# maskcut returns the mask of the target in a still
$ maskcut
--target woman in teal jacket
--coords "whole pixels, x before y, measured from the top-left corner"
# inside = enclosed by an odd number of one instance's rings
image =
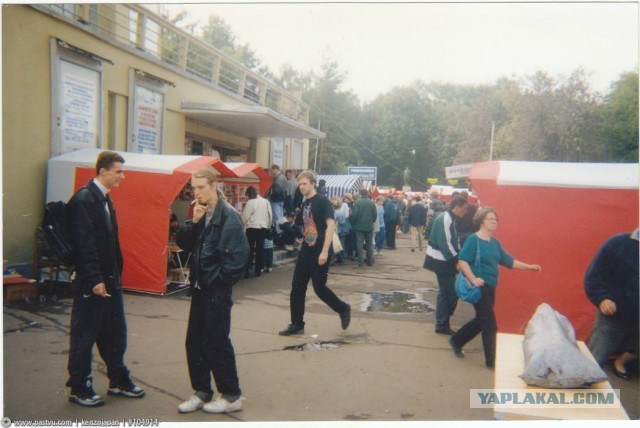
[[[494,313],[495,289],[498,283],[499,264],[511,269],[531,270],[539,272],[541,267],[535,264],[527,264],[514,259],[510,254],[505,251],[499,241],[492,236],[497,228],[498,218],[494,209],[490,207],[482,207],[475,215],[473,220],[475,225],[479,227],[479,231],[467,238],[459,255],[458,266],[470,282],[477,287],[481,287],[481,298],[474,306],[476,313],[475,318],[463,326],[448,340],[455,354],[459,358],[465,357],[461,348],[481,332],[486,364],[487,368],[493,369],[495,364],[497,326]],[[476,256],[479,252],[479,263],[476,263]]]

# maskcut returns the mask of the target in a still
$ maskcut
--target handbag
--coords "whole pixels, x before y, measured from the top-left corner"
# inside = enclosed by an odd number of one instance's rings
[[[334,254],[336,254],[344,250],[343,249],[343,248],[337,232],[335,231],[334,230],[334,235],[332,241],[332,245]]]
[[[470,283],[462,271],[457,274],[454,286],[456,293],[460,299],[466,302],[474,304],[478,302],[481,296],[481,292],[480,288]],[[480,260],[479,255],[479,243],[477,240],[477,247],[475,263],[474,266],[478,269]]]

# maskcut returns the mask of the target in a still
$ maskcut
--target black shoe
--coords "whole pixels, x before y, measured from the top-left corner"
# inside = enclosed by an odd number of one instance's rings
[[[279,335],[287,336],[292,335],[299,334],[303,334],[304,332],[304,326],[300,326],[295,324],[289,324],[286,329],[279,331]]]
[[[117,384],[110,382],[108,391],[108,395],[114,395],[121,396],[129,398],[141,398],[145,396],[145,391],[142,389],[134,385],[132,381],[128,380],[122,384]]]
[[[96,394],[91,385],[91,381],[87,381],[88,386],[78,387],[72,387],[70,396],[69,396],[68,400],[73,403],[86,407],[98,407],[104,405],[105,401],[104,398],[97,394]]]
[[[461,348],[453,343],[452,338],[449,338],[449,343],[452,349],[453,349],[454,355],[458,358],[464,358],[464,353]]]
[[[343,330],[345,330],[349,327],[351,317],[350,316],[351,309],[350,305],[347,304],[347,308],[340,314],[341,324]]]
[[[613,364],[613,369],[614,373],[616,376],[629,381],[630,377],[629,373],[625,371],[626,372],[619,371]]]
[[[452,335],[456,333],[456,332],[449,327],[445,327],[447,328],[436,328],[434,333],[447,335]]]
[[[244,277],[245,279],[250,277],[250,272],[248,271],[246,271]]]

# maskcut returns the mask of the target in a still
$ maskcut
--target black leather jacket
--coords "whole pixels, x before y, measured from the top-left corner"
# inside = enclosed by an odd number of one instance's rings
[[[191,287],[195,286],[196,280],[199,287],[203,289],[215,287],[230,287],[239,281],[243,276],[249,260],[249,246],[241,216],[232,206],[222,199],[222,195],[218,193],[219,200],[214,210],[213,216],[207,227],[205,216],[196,225],[190,220],[185,222],[177,232],[176,242],[179,247],[192,252],[193,260],[191,267]]]
[[[67,212],[71,237],[74,251],[73,256],[76,272],[76,278],[74,282],[74,289],[82,291],[86,294],[90,294],[93,287],[100,283],[105,283],[108,291],[121,286],[120,276],[123,268],[123,260],[118,235],[118,228],[116,214],[109,198],[110,215],[106,212],[105,205],[106,199],[92,179],[87,185],[77,191],[68,203]]]

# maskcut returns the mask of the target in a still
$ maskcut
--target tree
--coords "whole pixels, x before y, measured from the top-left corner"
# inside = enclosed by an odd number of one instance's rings
[[[609,155],[608,160],[616,162],[638,162],[638,122],[639,118],[638,81],[638,72],[627,72],[622,74],[618,80],[612,84],[611,90],[606,99],[602,111],[602,125],[605,130],[604,134],[606,149]]]
[[[208,19],[207,24],[203,27],[201,36],[203,40],[215,47],[227,55],[241,63],[248,68],[252,70],[263,74],[270,73],[267,67],[261,67],[261,60],[252,48],[247,44],[236,44],[236,37],[231,28],[223,19],[215,15],[210,15]]]
[[[426,186],[426,178],[436,173],[432,140],[432,136],[436,134],[428,100],[421,97],[421,92],[414,86],[407,87],[397,87],[387,94],[379,96],[364,109],[367,126],[366,139],[368,150],[362,153],[363,159],[368,165],[378,165],[378,180],[380,184],[401,188],[404,183],[404,170],[409,169],[409,184],[414,188],[423,190]]]
[[[310,123],[314,126],[320,123],[321,130],[327,134],[325,139],[318,141],[318,155],[316,160],[315,149],[310,152],[309,163],[316,166],[318,173],[346,173],[348,165],[358,164],[359,158],[357,147],[360,136],[360,108],[357,97],[349,91],[342,91],[341,86],[344,81],[344,75],[339,69],[336,61],[328,58],[321,67],[321,72],[320,76],[312,75],[310,87],[302,93],[302,98],[310,107]],[[301,78],[296,82],[305,84],[305,79]],[[290,77],[302,77],[293,73]]]

